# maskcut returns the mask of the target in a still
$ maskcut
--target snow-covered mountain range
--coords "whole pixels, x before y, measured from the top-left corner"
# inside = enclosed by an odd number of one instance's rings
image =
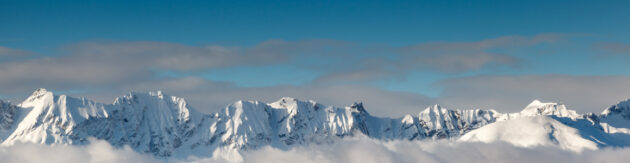
[[[104,140],[118,147],[126,145],[139,152],[149,153],[159,157],[185,157],[189,155],[215,156],[233,159],[229,151],[256,149],[264,146],[285,149],[298,145],[334,143],[340,139],[361,134],[371,138],[382,140],[406,140],[447,139],[466,142],[490,142],[501,141],[524,147],[548,145],[579,152],[585,149],[598,149],[604,147],[630,146],[630,100],[623,101],[606,109],[600,114],[580,114],[557,103],[544,103],[536,100],[519,113],[500,113],[494,110],[450,110],[438,105],[431,106],[414,115],[407,115],[397,118],[378,117],[370,115],[360,102],[346,107],[327,106],[313,101],[304,101],[289,97],[285,97],[273,103],[266,103],[255,101],[238,101],[229,105],[220,112],[212,114],[201,113],[190,107],[184,99],[167,95],[160,91],[145,93],[133,92],[115,99],[112,104],[97,103],[87,99],[55,94],[45,89],[38,89],[22,103],[16,105],[0,101],[0,139],[3,145],[8,146],[20,142],[78,145],[89,143],[87,138],[92,137]]]

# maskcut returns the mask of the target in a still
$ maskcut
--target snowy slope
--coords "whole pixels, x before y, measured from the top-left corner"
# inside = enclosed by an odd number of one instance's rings
[[[117,146],[128,145],[139,151],[153,153],[160,156],[169,156],[174,148],[181,144],[186,134],[190,134],[195,127],[194,121],[199,119],[200,114],[188,109],[186,103],[183,99],[164,95],[160,92],[146,94],[140,93],[131,93],[125,96],[117,98],[114,104],[101,104],[82,98],[75,98],[64,95],[56,95],[44,89],[39,89],[18,106],[26,113],[11,135],[2,144],[10,145],[16,142],[29,142],[47,144],[80,144],[85,143],[87,137],[93,137],[104,139]]]
[[[492,122],[496,121],[496,117],[497,113],[492,110],[449,110],[438,105],[435,105],[430,107],[419,113],[419,119],[420,123],[427,132],[427,136],[435,138],[445,138],[456,137],[464,133],[469,131],[480,127]]]
[[[132,92],[117,98],[110,104],[97,103],[87,99],[58,95],[44,89],[39,89],[18,106],[0,102],[0,130],[4,133],[2,145],[11,145],[17,142],[29,142],[45,144],[85,144],[89,136],[107,141],[117,147],[127,145],[137,151],[151,154],[161,157],[186,157],[190,155],[207,156],[211,155],[230,160],[239,160],[238,151],[255,149],[267,146],[282,149],[287,149],[297,145],[322,144],[330,144],[342,138],[361,134],[375,139],[388,140],[457,139],[461,141],[478,141],[485,142],[504,141],[523,147],[555,145],[570,150],[596,149],[607,146],[629,146],[630,102],[626,101],[613,106],[600,115],[591,114],[581,115],[557,103],[544,103],[536,100],[519,113],[499,113],[493,110],[451,110],[438,105],[428,107],[415,115],[407,115],[397,118],[378,117],[370,115],[362,104],[358,103],[345,107],[328,106],[312,101],[304,101],[288,97],[282,98],[275,102],[269,103],[254,101],[238,101],[229,105],[220,112],[211,114],[203,114],[190,107],[184,99],[167,95],[160,91],[145,93]]]
[[[534,100],[520,112],[514,113],[499,114],[497,117],[497,120],[500,121],[515,119],[523,117],[540,116],[550,116],[565,117],[573,119],[579,118],[583,116],[579,114],[576,111],[567,109],[565,105],[557,103],[549,102],[542,102],[538,100]]]
[[[50,144],[54,144],[67,143],[72,144],[72,140],[68,139],[68,135],[72,132],[71,128],[91,117],[106,117],[108,114],[102,104],[98,104],[85,99],[78,99],[70,97],[64,95],[56,96],[44,89],[37,89],[32,95],[19,105],[21,111],[27,114],[15,118],[22,119],[10,136],[3,143],[11,144],[17,141],[32,142]]]
[[[491,142],[502,141],[523,147],[548,146],[557,145],[564,149],[567,149],[575,151],[580,151],[584,149],[597,149],[597,143],[586,139],[581,136],[579,132],[579,129],[568,126],[550,117],[544,116],[537,116],[533,117],[522,117],[522,118],[499,122],[487,125],[462,136],[458,141],[478,141],[487,143]]]
[[[629,129],[630,127],[630,123],[627,123],[627,121],[630,121],[630,99],[628,99],[610,107],[604,110],[601,114],[601,123],[605,124],[606,128],[605,128],[607,132],[615,133],[617,132],[626,133],[630,133],[626,130],[623,129]]]
[[[627,131],[627,128],[616,128],[606,123],[612,121],[616,124],[630,124],[628,119],[621,120],[617,117],[623,117],[626,108],[623,102],[610,108],[599,116],[592,114],[581,115],[572,110],[567,109],[564,105],[553,103],[545,103],[535,100],[522,111],[518,113],[512,113],[500,115],[499,122],[493,123],[470,132],[462,136],[458,141],[486,142],[506,142],[514,145],[523,147],[544,146],[555,146],[565,149],[578,152],[588,149],[593,150],[601,147],[614,146],[626,146],[630,145],[628,132],[619,132],[622,134],[613,134],[617,131]]]
[[[604,110],[598,120],[603,130],[610,135],[614,136],[623,143],[622,145],[630,144],[630,99],[622,101]]]
[[[414,140],[428,138],[451,138],[483,125],[494,122],[494,111],[474,110],[449,110],[438,105],[429,107],[416,116],[407,115],[399,118],[383,118],[370,115],[360,102],[350,106],[341,108],[323,105],[313,101],[303,101],[288,97],[269,104],[255,101],[239,101],[229,105],[223,111],[213,114],[202,114],[189,107],[184,99],[166,95],[160,91],[145,93],[132,93],[119,97],[111,104],[101,104],[82,98],[75,98],[64,95],[57,95],[44,89],[38,89],[16,108],[25,114],[21,117],[13,117],[20,120],[3,143],[9,145],[19,142],[29,142],[45,144],[85,144],[88,136],[106,140],[116,146],[128,145],[138,151],[165,157],[176,155],[183,156],[190,154],[203,154],[219,149],[232,150],[247,150],[269,145],[284,149],[297,145],[333,143],[338,138],[363,134],[377,139],[392,140],[397,139]]]

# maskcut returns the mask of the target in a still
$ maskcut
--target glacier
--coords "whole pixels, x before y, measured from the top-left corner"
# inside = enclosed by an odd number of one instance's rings
[[[110,104],[98,103],[88,99],[55,94],[45,89],[38,89],[21,103],[16,104],[0,101],[0,139],[4,147],[23,142],[56,145],[81,145],[89,143],[91,137],[106,141],[116,147],[127,146],[138,152],[151,154],[159,158],[198,156],[207,156],[220,157],[227,160],[239,160],[238,151],[256,149],[268,146],[280,149],[285,149],[312,144],[331,144],[346,137],[353,137],[360,135],[379,140],[402,140],[407,141],[444,139],[465,142],[505,142],[524,147],[539,146],[555,146],[577,152],[607,147],[621,147],[630,145],[630,100],[623,101],[606,109],[600,114],[579,114],[562,104],[554,103],[546,103],[535,100],[518,113],[500,113],[494,110],[473,109],[467,110],[452,110],[439,105],[430,106],[415,115],[406,115],[396,118],[371,116],[361,102],[344,107],[327,106],[311,100],[299,100],[288,96],[271,103],[255,101],[238,101],[230,104],[221,111],[210,114],[201,113],[190,107],[185,99],[160,92],[132,92],[117,98]]]

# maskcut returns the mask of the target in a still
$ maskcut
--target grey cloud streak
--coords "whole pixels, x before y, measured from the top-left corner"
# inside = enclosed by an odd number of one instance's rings
[[[27,55],[32,53],[30,52],[18,49],[9,48],[9,47],[0,46],[0,59],[2,59],[2,57],[18,56],[23,55]]]
[[[344,57],[345,53],[334,48],[345,48],[352,45],[346,42],[330,40],[317,40],[295,41],[269,40],[249,48],[216,46],[195,46],[158,42],[85,42],[66,46],[62,48],[63,55],[0,63],[0,86],[3,95],[12,95],[12,99],[18,101],[37,88],[41,87],[58,91],[75,96],[83,96],[100,102],[111,103],[112,99],[129,91],[151,91],[162,90],[170,94],[183,97],[189,100],[192,105],[205,112],[214,112],[237,100],[259,100],[267,102],[274,101],[284,96],[290,96],[306,100],[315,100],[328,105],[345,106],[362,100],[368,106],[381,109],[373,109],[374,114],[393,116],[406,113],[415,113],[427,104],[430,99],[418,94],[388,91],[372,87],[355,85],[308,85],[301,86],[283,85],[264,87],[243,88],[229,82],[210,81],[196,76],[188,76],[173,78],[156,77],[156,71],[163,70],[190,72],[206,69],[235,66],[263,64],[275,64],[288,61],[295,57],[316,57],[320,54],[325,57]]]
[[[227,105],[238,100],[257,100],[265,102],[272,102],[282,97],[287,96],[305,100],[314,100],[323,104],[341,107],[350,105],[354,102],[364,102],[369,112],[379,116],[397,117],[407,114],[416,114],[428,106],[434,104],[440,104],[452,109],[493,109],[503,112],[517,112],[521,110],[530,102],[535,99],[544,101],[565,103],[569,108],[582,113],[594,112],[598,113],[607,107],[630,97],[630,76],[582,76],[560,75],[526,75],[524,76],[477,76],[449,79],[437,82],[435,86],[445,89],[439,97],[429,97],[414,93],[391,91],[367,86],[355,85],[311,85],[297,86],[287,85],[263,87],[239,87],[233,84],[225,82],[215,82],[196,77],[174,78],[126,85],[105,91],[89,93],[79,93],[74,95],[83,96],[107,103],[111,102],[115,96],[119,96],[130,90],[139,91],[154,91],[158,88],[171,95],[180,96],[188,99],[190,104],[204,112],[214,112],[218,111]]]
[[[599,56],[604,55],[604,56],[611,55],[625,55],[626,57],[630,56],[630,44],[617,42],[607,42],[603,43],[600,43],[595,45],[595,47],[604,52],[604,53]]]
[[[503,76],[484,75],[480,76],[457,78],[450,79],[436,83],[436,86],[444,87],[444,91],[437,102],[457,108],[491,108],[503,111],[514,112],[519,111],[532,100],[536,99],[547,101],[564,103],[570,108],[582,113],[592,112],[599,113],[611,105],[615,104],[620,101],[630,98],[630,76],[584,76],[562,75],[537,75]]]
[[[523,62],[520,59],[509,54],[498,53],[490,51],[495,49],[512,50],[543,44],[548,44],[558,42],[565,40],[568,36],[563,34],[540,34],[532,36],[505,36],[491,39],[469,42],[431,42],[401,47],[391,47],[379,50],[382,53],[390,53],[390,55],[379,55],[356,61],[348,61],[350,66],[342,70],[331,72],[315,80],[315,82],[321,82],[326,83],[340,81],[369,81],[379,79],[404,76],[406,73],[414,71],[436,71],[446,73],[458,73],[474,71],[486,68],[517,67]]]
[[[106,89],[134,83],[151,82],[156,77],[156,73],[163,71],[192,72],[216,68],[242,66],[259,66],[287,62],[300,53],[316,52],[323,47],[330,47],[343,46],[347,43],[339,41],[327,40],[310,40],[289,42],[280,40],[270,40],[251,47],[232,47],[211,45],[207,46],[192,46],[172,43],[158,42],[85,42],[69,45],[62,48],[61,55],[53,57],[47,56],[22,60],[0,61],[0,75],[3,79],[0,83],[0,88],[6,94],[20,93],[40,87],[45,87],[58,90],[96,88]],[[2,55],[6,54],[27,53],[26,51],[6,48],[0,48]]]
[[[494,76],[480,76],[450,79],[436,82],[435,87],[443,88],[444,92],[439,97],[429,97],[415,93],[390,91],[375,87],[342,81],[361,82],[371,81],[376,78],[385,79],[404,78],[404,73],[421,69],[437,69],[436,65],[431,64],[444,62],[470,68],[484,67],[493,65],[508,66],[513,63],[508,55],[486,52],[485,49],[498,48],[517,48],[560,41],[567,36],[556,34],[545,34],[528,37],[524,36],[508,36],[474,42],[438,42],[421,44],[393,49],[389,47],[361,47],[348,42],[329,40],[316,40],[294,41],[270,40],[251,47],[195,46],[158,42],[85,42],[64,47],[61,56],[2,62],[0,66],[0,95],[23,98],[35,89],[41,87],[64,92],[77,96],[83,96],[107,103],[128,91],[149,91],[162,90],[169,94],[186,98],[195,107],[205,112],[214,112],[237,100],[258,100],[268,102],[274,101],[284,96],[291,96],[305,100],[312,99],[327,105],[346,106],[362,100],[374,115],[396,117],[406,114],[416,114],[427,106],[438,103],[454,109],[484,108],[508,112],[518,111],[533,99],[561,102],[581,112],[599,112],[604,108],[630,96],[627,76],[580,76],[558,75]],[[327,66],[326,74],[312,83],[298,86],[292,85],[282,85],[262,87],[241,87],[230,82],[213,81],[192,75],[173,78],[157,77],[155,71],[166,70],[186,73],[207,69],[256,64],[276,64],[290,62],[301,57],[329,57],[338,58],[333,62],[307,66]],[[397,62],[396,57],[370,56],[354,56],[350,54],[370,51],[378,53],[396,52],[404,61]],[[473,62],[469,64],[459,63],[462,59]],[[426,65],[414,63],[431,61]],[[179,59],[173,56],[184,56]]]
[[[181,96],[189,100],[192,105],[206,112],[214,112],[237,100],[258,100],[266,102],[272,102],[284,96],[290,96],[305,100],[312,99],[327,105],[340,106],[347,106],[354,102],[364,101],[369,112],[379,116],[399,117],[405,114],[416,114],[428,106],[434,104],[440,104],[452,109],[471,109],[475,108],[494,109],[503,112],[517,112],[521,110],[530,102],[535,99],[552,102],[560,102],[581,113],[593,112],[598,113],[609,106],[626,99],[630,98],[630,76],[589,76],[555,75],[494,76],[487,75],[475,76],[449,79],[436,82],[435,86],[445,89],[439,97],[429,97],[414,93],[389,91],[367,86],[353,85],[315,85],[293,86],[289,85],[279,86],[241,88],[229,83],[221,82],[215,82],[195,77],[191,77],[143,83],[138,85],[130,85],[108,91],[108,93],[100,92],[93,94],[78,94],[89,97],[100,97],[101,101],[110,102],[113,98],[128,90],[133,88],[138,91],[152,91],[159,88],[172,95]]]
[[[0,81],[0,87],[10,94],[41,87],[55,88],[59,90],[88,88],[110,86],[116,87],[122,83],[142,82],[155,77],[157,72],[168,71],[188,73],[227,67],[244,66],[262,66],[272,64],[295,64],[300,67],[323,71],[323,75],[316,79],[313,83],[333,83],[341,81],[363,82],[377,79],[398,78],[411,71],[424,70],[447,72],[460,72],[477,70],[486,67],[512,66],[519,63],[519,59],[506,54],[492,53],[485,51],[492,48],[506,48],[527,46],[557,41],[564,37],[559,34],[542,34],[530,37],[518,36],[508,36],[474,42],[443,42],[425,43],[404,47],[385,47],[359,46],[349,42],[333,40],[311,40],[295,41],[269,40],[250,47],[235,47],[211,45],[205,46],[193,46],[173,43],[141,41],[127,42],[85,42],[64,46],[61,55],[53,57],[42,57],[8,62],[0,60],[0,75],[7,80]],[[1,53],[27,53],[26,51],[6,48],[0,48]],[[311,59],[319,59],[325,61],[314,63],[306,62]],[[294,63],[296,58],[303,62]]]

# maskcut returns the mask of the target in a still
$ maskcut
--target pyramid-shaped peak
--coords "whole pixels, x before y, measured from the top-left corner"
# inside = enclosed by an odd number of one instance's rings
[[[51,92],[49,93],[53,93],[44,88],[39,88],[35,90],[32,94],[32,96],[37,96],[45,94]]]
[[[529,105],[535,105],[543,103],[540,101],[540,100],[536,99],[532,101]]]
[[[530,113],[532,114],[537,113],[541,111],[541,109],[557,109],[559,104],[558,103],[550,102],[543,102],[537,99],[535,100],[534,100],[524,108],[521,112],[522,113]],[[564,105],[560,104],[560,106],[564,107]]]
[[[278,102],[286,103],[298,101],[298,100],[297,98],[289,97],[283,97],[279,99]]]
[[[550,109],[557,109],[558,107],[557,108],[558,103],[550,102],[541,102],[541,101],[537,99],[535,100],[534,100],[524,108],[521,112],[537,112],[540,110],[545,108]]]
[[[278,100],[270,104],[273,106],[279,107],[283,106],[292,105],[298,104],[297,103],[299,100],[295,98],[291,97],[283,97]]]
[[[547,105],[558,105],[558,103],[550,102],[543,102],[537,99],[533,100],[526,108],[533,107],[539,107]]]
[[[539,100],[534,100],[520,112],[523,115],[527,116],[548,115],[555,115],[561,117],[578,117],[580,116],[577,112],[573,110],[567,109],[565,105],[553,102],[542,102]]]
[[[446,109],[446,108],[438,104],[435,104],[430,107],[428,108],[443,110],[441,109]]]
[[[52,96],[54,95],[53,92],[46,90],[48,89],[42,88],[37,88],[32,94],[32,95],[27,98],[26,101],[33,101],[42,98],[44,96]]]
[[[443,107],[442,106],[438,104],[434,104],[434,105],[428,107],[420,113],[440,112],[444,112],[448,110],[447,108]]]

